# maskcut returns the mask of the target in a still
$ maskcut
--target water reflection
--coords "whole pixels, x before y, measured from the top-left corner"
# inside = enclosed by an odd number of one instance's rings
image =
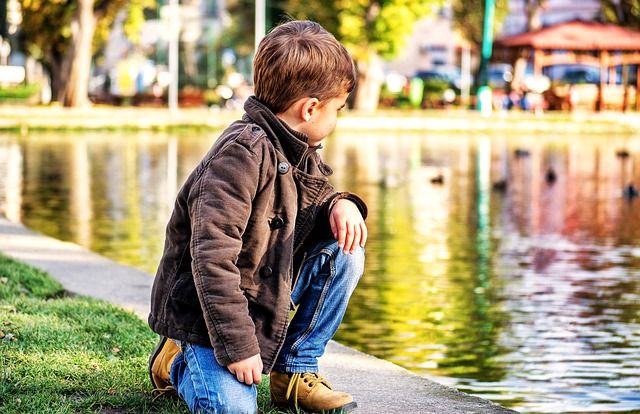
[[[183,181],[213,141],[202,137],[192,138],[155,134],[123,137],[110,134],[85,134],[78,136],[64,136],[53,134],[39,134],[28,139],[5,135],[0,138],[0,212],[15,221],[22,221],[29,226],[51,236],[78,243],[95,251],[153,273],[159,259],[164,237],[164,227],[172,206],[179,182]]]
[[[332,179],[338,188],[356,191],[368,200],[370,208],[366,271],[338,334],[338,340],[404,366],[416,372],[526,412],[631,412],[640,410],[640,210],[640,202],[622,198],[622,187],[630,182],[640,183],[640,138],[623,137],[558,139],[545,137],[432,136],[359,133],[333,135],[326,144],[323,157],[336,170]],[[81,244],[116,259],[154,273],[162,246],[164,227],[177,189],[216,136],[136,135],[132,137],[107,134],[68,136],[38,134],[25,138],[10,135],[0,136],[0,212],[45,233]],[[618,148],[627,148],[633,156],[624,159],[615,155]]]

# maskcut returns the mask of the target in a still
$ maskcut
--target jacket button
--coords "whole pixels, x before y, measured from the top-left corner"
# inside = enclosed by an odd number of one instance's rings
[[[252,131],[256,132],[260,131],[260,128],[256,126],[254,126],[253,128],[252,126]]]
[[[281,217],[277,216],[271,220],[271,221],[270,225],[272,229],[278,229],[284,226],[284,221]]]
[[[273,273],[273,272],[270,266],[263,266],[260,270],[260,276],[263,278],[269,278]]]
[[[278,167],[278,172],[281,174],[286,174],[289,170],[289,165],[287,162],[281,161],[283,162],[279,162]]]

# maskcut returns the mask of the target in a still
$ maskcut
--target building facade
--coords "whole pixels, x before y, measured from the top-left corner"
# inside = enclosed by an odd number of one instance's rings
[[[543,6],[540,17],[542,26],[550,26],[558,23],[575,20],[591,21],[597,17],[600,11],[600,0],[547,0],[546,4]],[[506,36],[526,32],[527,30],[527,19],[526,6],[527,0],[509,0],[509,12],[504,21],[499,35]]]
[[[396,59],[388,63],[387,69],[407,76],[412,76],[419,71],[434,70],[460,67],[461,54],[466,46],[462,36],[453,30],[452,17],[450,6],[444,6],[437,15],[425,18],[416,23],[414,31],[408,41],[404,52]],[[600,10],[600,0],[547,0],[541,12],[540,17],[542,26],[548,26],[562,22],[574,20],[581,20],[590,21],[598,17]],[[527,21],[526,4],[529,0],[508,0],[509,11],[495,37],[511,35],[527,31]]]

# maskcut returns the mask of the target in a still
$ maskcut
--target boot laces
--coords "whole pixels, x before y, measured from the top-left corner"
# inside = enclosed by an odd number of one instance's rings
[[[308,385],[309,388],[312,389],[317,385],[322,384],[326,386],[327,388],[332,389],[331,384],[324,378],[316,373],[293,373],[290,379],[285,398],[289,402],[292,392],[293,392],[294,405],[296,410],[298,410],[298,386],[300,381]]]
[[[155,395],[152,401],[154,401],[154,402],[161,397],[165,395],[171,394],[176,392],[175,388],[173,386],[169,385],[169,386],[162,388],[154,388],[151,395]]]

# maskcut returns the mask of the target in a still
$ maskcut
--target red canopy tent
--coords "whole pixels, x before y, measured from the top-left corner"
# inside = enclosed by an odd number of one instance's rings
[[[571,21],[544,28],[539,30],[496,39],[495,46],[497,50],[515,51],[520,54],[525,50],[533,53],[534,74],[541,75],[544,67],[561,64],[571,64],[582,63],[600,66],[600,77],[598,109],[604,109],[603,90],[605,85],[607,69],[614,71],[616,66],[639,65],[637,70],[636,101],[636,109],[640,108],[640,73],[640,32],[614,25],[595,22],[577,21]],[[615,76],[609,76],[610,83]]]

